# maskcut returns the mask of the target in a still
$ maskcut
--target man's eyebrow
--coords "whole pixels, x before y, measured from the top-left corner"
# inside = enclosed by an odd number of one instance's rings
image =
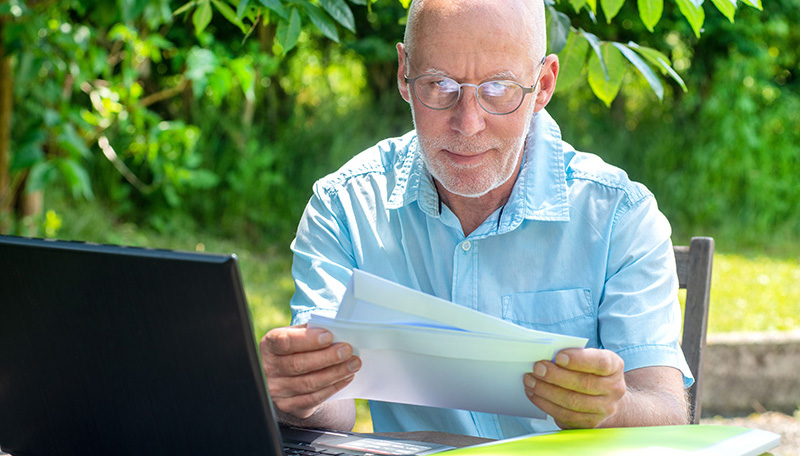
[[[452,78],[448,73],[440,69],[436,68],[427,68],[424,72],[424,74],[427,74],[441,76]]]
[[[517,76],[515,75],[513,71],[508,70],[504,70],[488,77],[487,80],[499,80],[503,79],[518,80]]]
[[[497,80],[512,80],[517,81],[518,79],[514,72],[509,70],[504,70],[489,76],[484,79],[484,81]],[[425,69],[424,74],[428,74],[446,77],[450,78],[455,80],[456,79],[447,72],[437,68],[432,67]]]

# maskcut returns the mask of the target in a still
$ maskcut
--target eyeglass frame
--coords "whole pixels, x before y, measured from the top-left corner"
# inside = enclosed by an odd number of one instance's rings
[[[447,110],[458,104],[463,93],[463,87],[466,86],[475,88],[475,97],[478,104],[483,110],[493,115],[508,115],[517,111],[522,105],[527,94],[534,92],[540,80],[541,72],[547,56],[543,56],[535,83],[531,86],[527,87],[516,81],[512,80],[491,80],[485,81],[479,84],[461,83],[450,77],[427,73],[425,73],[413,78],[409,78],[407,74],[404,77],[404,82],[408,85],[413,96],[424,106],[429,109],[440,111]],[[430,106],[421,100],[416,93],[415,82],[420,78],[426,76],[440,76],[451,80],[459,86],[457,98],[447,107],[438,108]],[[485,84],[494,82],[506,82],[514,84],[518,86],[522,89],[523,93],[518,105],[511,111],[503,113],[493,112],[486,108],[482,103],[479,95],[480,87]],[[405,52],[406,72],[408,71],[410,65],[408,65],[409,59],[408,54]]]

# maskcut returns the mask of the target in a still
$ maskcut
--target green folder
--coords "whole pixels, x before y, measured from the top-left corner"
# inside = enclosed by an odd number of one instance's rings
[[[676,456],[680,455],[705,456],[717,455],[734,456],[759,455],[779,445],[780,435],[766,431],[739,427],[708,425],[683,425],[681,426],[666,426],[596,429],[567,430],[500,441],[482,445],[448,451],[440,454],[450,456],[511,456],[524,455],[547,456],[553,455],[600,456],[614,455],[619,456],[645,455],[650,456]]]

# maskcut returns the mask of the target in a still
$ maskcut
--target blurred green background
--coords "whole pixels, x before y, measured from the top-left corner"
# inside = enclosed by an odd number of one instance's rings
[[[0,230],[4,233],[239,254],[258,336],[288,321],[287,303],[293,291],[288,247],[314,181],[382,138],[403,134],[412,128],[409,110],[397,92],[395,43],[402,39],[407,3],[393,0],[259,0],[200,0],[34,1],[12,0],[0,5]],[[619,79],[620,89],[604,99],[591,84],[591,50],[565,77],[548,109],[562,127],[564,138],[578,149],[594,152],[648,186],[672,224],[675,244],[687,244],[692,235],[713,236],[717,242],[713,281],[710,332],[800,329],[800,28],[800,0],[770,0],[762,9],[724,0],[668,3],[654,25],[639,9],[641,2],[616,2],[620,8],[609,23],[609,2],[562,1],[547,7],[553,48],[560,39],[562,63],[572,62],[575,43],[558,37],[559,29],[588,40],[599,35],[609,72]],[[675,72],[672,77],[656,64],[659,84],[629,66],[621,68],[606,53],[612,41],[651,47],[662,52]]]

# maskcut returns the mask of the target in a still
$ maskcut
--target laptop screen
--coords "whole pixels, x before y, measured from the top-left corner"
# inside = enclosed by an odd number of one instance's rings
[[[30,239],[0,236],[0,448],[13,454],[104,455],[209,454],[281,454],[278,430],[265,385],[235,257]]]

